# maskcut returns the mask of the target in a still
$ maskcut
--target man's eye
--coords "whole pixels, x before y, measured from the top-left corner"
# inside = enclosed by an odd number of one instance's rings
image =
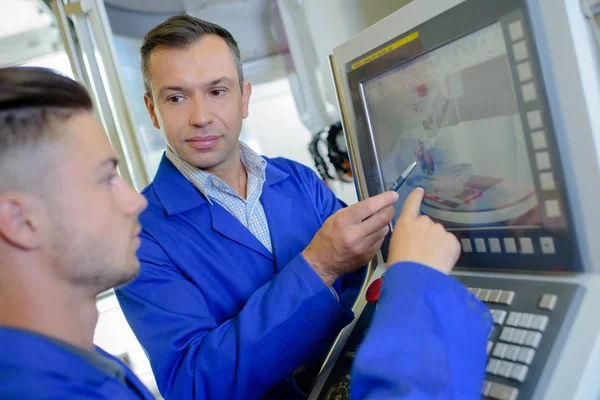
[[[215,89],[210,92],[211,95],[217,97],[224,95],[227,92],[223,89]]]
[[[176,104],[182,102],[184,100],[183,96],[178,95],[176,96],[172,96],[167,99],[170,103]]]

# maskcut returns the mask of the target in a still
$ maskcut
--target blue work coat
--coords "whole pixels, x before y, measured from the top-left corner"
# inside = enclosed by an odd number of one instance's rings
[[[214,201],[212,206],[164,155],[154,181],[143,192],[149,207],[140,215],[142,243],[138,252],[141,265],[139,278],[116,293],[128,322],[148,355],[161,393],[168,399],[293,399],[297,393],[290,376],[298,367],[316,362],[343,327],[354,318],[348,306],[354,301],[363,278],[364,271],[340,278],[333,286],[341,298],[339,302],[301,255],[325,219],[344,206],[311,169],[283,158],[267,159],[266,179],[260,199],[267,218],[274,250],[273,254],[236,218]]]
[[[127,366],[119,360],[98,348],[96,350],[102,355],[120,364],[124,368],[126,384],[100,370],[78,355],[39,335],[16,329],[0,327],[0,342],[2,346],[0,353],[0,400],[42,400],[86,399],[97,400],[153,400],[154,398]]]
[[[413,263],[399,263],[388,270],[383,280],[381,296],[371,324],[355,358],[351,374],[350,391],[352,400],[384,399],[425,400],[441,399],[448,400],[477,400],[482,398],[481,393],[485,374],[487,338],[493,323],[489,309],[473,296],[466,288],[453,278],[427,267]]]

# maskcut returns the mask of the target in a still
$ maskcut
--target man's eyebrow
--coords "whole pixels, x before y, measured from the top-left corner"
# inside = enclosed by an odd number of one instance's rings
[[[222,76],[209,82],[207,85],[208,86],[215,86],[222,83],[230,83],[234,81],[230,78],[226,76]]]
[[[162,93],[166,91],[186,91],[186,89],[184,87],[175,85],[165,85],[167,86],[163,86],[159,91],[159,93]]]

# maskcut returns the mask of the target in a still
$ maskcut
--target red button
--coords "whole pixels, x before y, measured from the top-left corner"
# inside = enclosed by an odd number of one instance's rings
[[[378,278],[372,282],[369,287],[366,293],[366,300],[369,302],[377,302],[380,296],[382,281],[383,283],[382,278]]]

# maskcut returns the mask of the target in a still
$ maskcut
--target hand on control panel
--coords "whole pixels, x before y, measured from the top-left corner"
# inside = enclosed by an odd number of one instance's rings
[[[395,226],[390,243],[387,262],[390,266],[395,263],[405,261],[416,262],[428,266],[445,274],[449,274],[460,256],[460,244],[454,235],[446,231],[442,224],[434,223],[428,216],[420,215],[420,208],[424,193],[423,188],[417,188],[409,195],[404,204],[400,215]]]

